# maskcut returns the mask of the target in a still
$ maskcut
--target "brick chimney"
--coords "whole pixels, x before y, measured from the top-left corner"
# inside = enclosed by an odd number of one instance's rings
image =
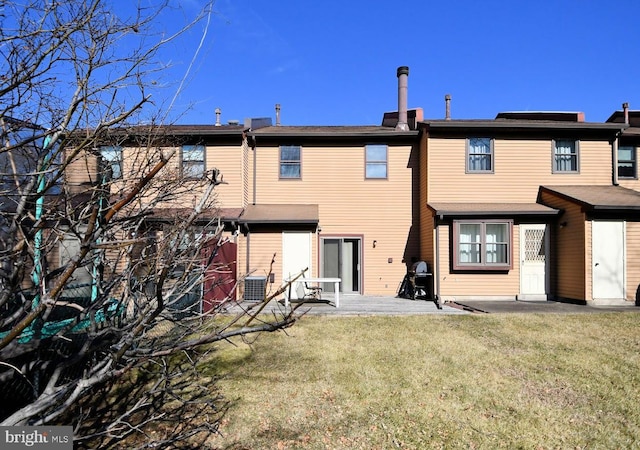
[[[395,129],[401,131],[407,131],[409,130],[407,114],[408,108],[407,103],[409,66],[402,66],[397,68],[398,86],[398,121]]]

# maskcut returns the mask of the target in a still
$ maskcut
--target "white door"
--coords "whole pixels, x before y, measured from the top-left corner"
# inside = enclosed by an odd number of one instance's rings
[[[625,299],[625,226],[623,221],[592,221],[592,228],[593,299]]]
[[[521,278],[519,299],[526,300],[547,300],[547,271],[546,269],[548,249],[548,238],[545,224],[520,224],[520,268]]]
[[[304,276],[307,277],[312,277],[311,253],[311,232],[283,232],[282,239],[283,248],[282,253],[283,257],[282,262],[282,276],[283,280],[287,280],[297,275],[306,268],[308,269]],[[296,286],[292,286],[291,298],[297,299],[296,290]]]

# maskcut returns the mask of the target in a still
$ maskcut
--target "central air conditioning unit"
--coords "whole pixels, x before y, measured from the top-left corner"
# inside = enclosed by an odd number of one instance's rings
[[[264,300],[266,292],[266,284],[267,278],[263,276],[251,276],[245,278],[244,285],[244,300],[249,301],[260,302]]]

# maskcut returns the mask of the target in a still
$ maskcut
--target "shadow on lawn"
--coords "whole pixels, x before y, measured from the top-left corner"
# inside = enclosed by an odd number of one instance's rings
[[[141,446],[183,449],[201,449],[210,437],[218,433],[219,425],[229,406],[219,393],[215,379],[204,385],[193,381],[202,379],[186,357],[183,361],[160,364],[156,360],[117,383],[104,386],[89,393],[67,419],[66,424],[74,423],[75,449],[110,448],[133,448]]]

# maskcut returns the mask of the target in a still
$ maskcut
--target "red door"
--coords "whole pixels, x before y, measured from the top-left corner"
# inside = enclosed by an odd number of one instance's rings
[[[203,312],[206,313],[214,309],[222,303],[236,300],[236,290],[235,290],[237,278],[236,273],[237,249],[237,244],[227,240],[218,246],[218,241],[214,239],[204,245],[202,251],[204,271],[203,292]]]

